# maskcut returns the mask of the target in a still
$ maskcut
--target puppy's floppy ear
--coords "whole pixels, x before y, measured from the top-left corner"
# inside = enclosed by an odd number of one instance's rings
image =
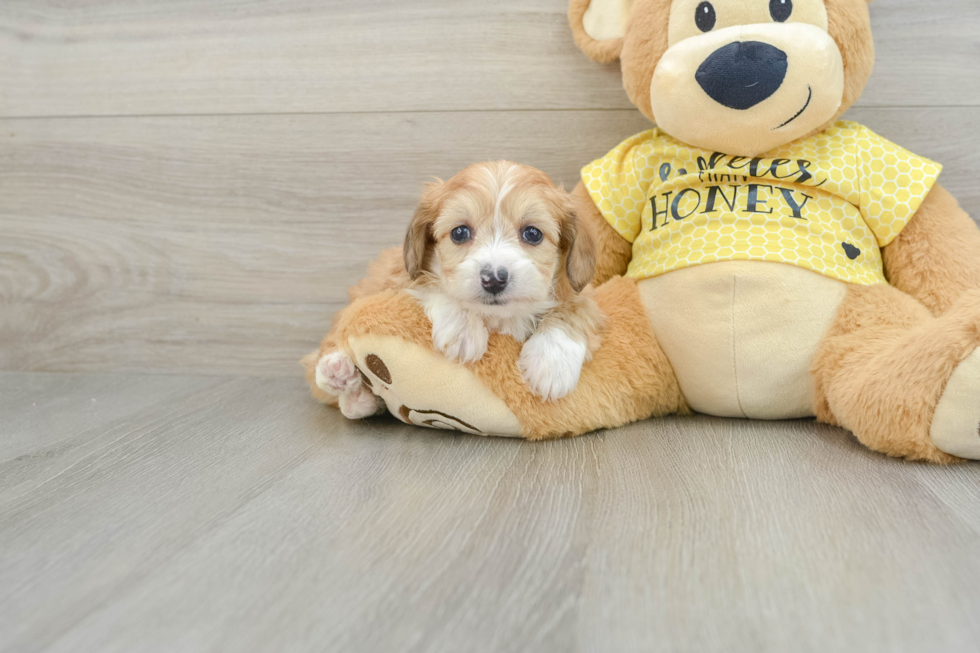
[[[404,262],[406,270],[412,279],[417,279],[423,272],[428,252],[434,243],[433,226],[439,214],[443,193],[444,182],[437,180],[426,185],[421,197],[406,234],[403,251]]]
[[[579,292],[591,282],[594,276],[596,264],[594,237],[588,227],[578,221],[577,212],[577,199],[561,190],[563,196],[560,238],[560,247],[565,256],[565,271],[571,287],[575,292]]]
[[[633,0],[570,0],[568,17],[576,45],[592,60],[602,63],[612,62],[619,58],[622,49],[623,39]]]

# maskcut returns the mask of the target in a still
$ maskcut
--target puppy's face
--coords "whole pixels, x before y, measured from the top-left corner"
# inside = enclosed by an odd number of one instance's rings
[[[591,239],[579,235],[572,197],[554,186],[547,176],[535,169],[507,162],[472,165],[447,182],[430,186],[425,192],[406,239],[405,253],[406,267],[414,279],[426,272],[441,291],[467,307],[488,314],[505,315],[527,310],[552,300],[565,288],[578,291],[591,280],[594,264]]]

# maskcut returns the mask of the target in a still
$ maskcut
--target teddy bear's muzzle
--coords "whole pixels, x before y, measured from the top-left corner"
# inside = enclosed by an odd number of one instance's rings
[[[794,23],[735,25],[679,41],[668,48],[657,64],[650,82],[650,106],[659,128],[682,142],[707,150],[742,156],[755,156],[800,138],[834,117],[842,103],[844,87],[843,59],[839,49],[826,30],[814,25]]]

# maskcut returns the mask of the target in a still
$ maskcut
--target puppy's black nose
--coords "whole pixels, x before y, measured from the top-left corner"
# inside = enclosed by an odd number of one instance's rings
[[[784,80],[788,65],[786,52],[764,42],[749,41],[731,43],[718,49],[707,58],[698,69],[695,76],[699,85],[712,99],[726,107],[739,110],[749,109],[773,95],[779,88]]]
[[[481,269],[480,278],[483,289],[488,292],[495,295],[503,291],[507,285],[509,274],[506,268],[502,267],[497,267],[495,271],[491,266],[485,266]]]

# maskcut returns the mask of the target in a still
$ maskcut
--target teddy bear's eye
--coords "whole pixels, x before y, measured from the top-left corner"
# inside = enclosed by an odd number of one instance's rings
[[[698,28],[703,32],[708,32],[712,30],[716,22],[716,13],[712,3],[704,1],[700,3],[696,9],[695,21]]]
[[[773,19],[777,22],[784,22],[791,16],[793,9],[793,5],[792,0],[770,0],[770,13]]]

